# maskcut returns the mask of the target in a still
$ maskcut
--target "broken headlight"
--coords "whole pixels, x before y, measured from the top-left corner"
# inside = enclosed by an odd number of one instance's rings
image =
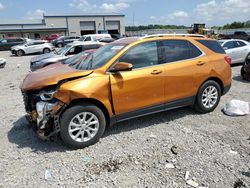
[[[49,92],[41,92],[39,95],[40,99],[43,101],[48,101],[52,100],[54,95],[56,91],[51,91]]]

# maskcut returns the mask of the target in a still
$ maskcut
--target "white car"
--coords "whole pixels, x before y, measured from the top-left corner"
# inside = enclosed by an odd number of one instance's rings
[[[47,42],[48,41],[40,40],[31,40],[33,41],[28,41],[28,42],[24,44],[18,45],[11,47],[11,51],[13,55],[21,56],[26,54],[41,53],[49,53],[54,49],[53,45]]]
[[[249,55],[250,55],[250,43],[246,41],[238,39],[229,39],[227,40],[219,40],[219,42],[227,54],[231,57],[232,61],[231,63],[233,64],[238,63],[244,63]]]

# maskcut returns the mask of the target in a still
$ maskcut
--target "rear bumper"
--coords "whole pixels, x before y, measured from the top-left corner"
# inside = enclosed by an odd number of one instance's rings
[[[226,95],[224,94],[228,93],[229,89],[230,91],[231,85],[230,83],[229,85],[225,86],[224,87],[222,95]]]

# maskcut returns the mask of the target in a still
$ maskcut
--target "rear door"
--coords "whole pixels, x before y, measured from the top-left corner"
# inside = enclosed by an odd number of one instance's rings
[[[236,48],[238,53],[236,54],[240,57],[238,57],[240,63],[243,63],[245,60],[249,52],[249,50],[247,46],[244,42],[238,40],[234,41],[235,50]]]
[[[203,52],[190,42],[186,40],[169,40],[161,40],[160,50],[161,52],[160,61],[164,66],[165,78],[164,76],[165,82],[164,86],[165,92],[165,100],[168,106],[168,102],[178,102],[173,104],[178,105],[179,101],[182,105],[182,103],[188,104],[192,102],[193,98],[196,94],[198,87],[196,84],[196,79],[203,76],[208,74],[206,70],[208,65],[205,60],[203,56]]]
[[[110,74],[112,95],[113,99],[113,103],[116,114],[126,114],[130,111],[130,116],[136,116],[142,113],[146,113],[152,110],[156,111],[164,108],[164,69],[162,65],[159,65],[158,56],[158,47],[157,42],[146,42],[133,47],[126,52],[119,58],[118,62],[125,62],[133,64],[133,70],[129,71],[122,71],[114,74]],[[126,115],[121,115],[122,119],[126,118]]]
[[[233,40],[231,41],[225,42],[223,45],[223,47],[228,55],[231,57],[232,61],[231,63],[233,64],[235,63],[239,63],[241,61],[240,58],[240,53],[238,49],[237,49]]]

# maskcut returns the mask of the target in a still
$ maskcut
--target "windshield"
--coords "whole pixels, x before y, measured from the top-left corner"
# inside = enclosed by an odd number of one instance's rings
[[[110,44],[102,47],[95,51],[93,54],[89,55],[85,58],[75,67],[76,69],[85,70],[92,70],[100,67],[104,65],[121,50],[126,46],[123,44]]]
[[[221,46],[224,42],[225,41],[218,41]]]
[[[90,53],[88,52],[82,52],[78,54],[67,59],[62,63],[64,64],[68,64],[69,66],[73,66],[79,63],[80,63],[80,62],[82,59],[82,57],[86,56]]]
[[[58,55],[63,55],[70,49],[72,45],[66,45],[66,46],[58,50],[55,50],[55,53]]]

